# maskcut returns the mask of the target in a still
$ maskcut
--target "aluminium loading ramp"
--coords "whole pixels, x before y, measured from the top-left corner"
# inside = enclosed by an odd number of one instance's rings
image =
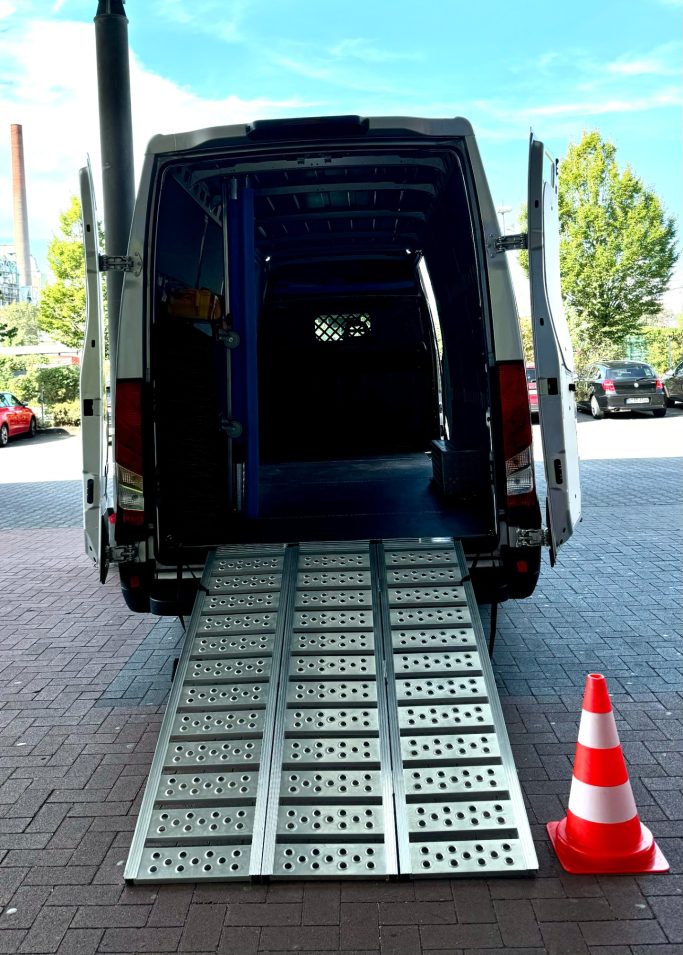
[[[538,865],[462,546],[449,538],[399,541],[233,546],[213,551],[207,562],[162,725],[125,872],[125,879],[136,883],[271,878],[503,875],[537,870]]]

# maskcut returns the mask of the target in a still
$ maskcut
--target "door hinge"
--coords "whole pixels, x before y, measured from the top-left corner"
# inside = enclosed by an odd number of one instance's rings
[[[142,270],[142,256],[137,252],[132,256],[116,256],[100,254],[98,259],[99,269],[102,272],[112,271],[131,272],[138,276]]]
[[[128,544],[130,545],[110,546],[106,547],[106,555],[109,563],[130,562],[139,558],[139,544]]]
[[[494,247],[496,252],[502,252],[518,250],[526,250],[528,247],[528,236],[525,232],[500,236],[495,239]]]
[[[534,528],[528,529],[509,527],[509,542],[511,547],[546,546],[550,546],[550,536],[548,528]]]

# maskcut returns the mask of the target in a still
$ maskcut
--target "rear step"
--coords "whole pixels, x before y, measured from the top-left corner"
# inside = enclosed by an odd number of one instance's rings
[[[258,878],[331,878],[393,876],[465,876],[528,872],[538,865],[462,547],[449,538],[396,541],[226,547],[212,553],[207,563],[160,733],[125,872],[125,880],[140,883]]]

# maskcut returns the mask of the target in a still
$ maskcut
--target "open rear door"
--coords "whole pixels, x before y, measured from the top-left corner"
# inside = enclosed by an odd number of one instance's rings
[[[532,133],[530,143],[528,201],[528,243],[533,337],[536,367],[540,426],[547,483],[547,516],[551,563],[555,562],[558,548],[569,539],[581,516],[581,504],[574,387],[574,370],[572,346],[561,297],[559,255],[558,180],[556,160],[546,152],[543,143],[535,139]]]
[[[99,569],[101,583],[105,581],[108,569],[108,527],[106,519],[107,469],[108,446],[106,392],[104,369],[104,330],[99,261],[99,252],[96,213],[90,164],[79,171],[86,268],[86,326],[81,366],[80,388],[81,394],[81,423],[83,466],[83,509],[86,552]]]

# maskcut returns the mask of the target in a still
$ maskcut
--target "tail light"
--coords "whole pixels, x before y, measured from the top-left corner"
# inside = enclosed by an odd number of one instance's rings
[[[142,429],[142,382],[138,380],[117,381],[116,390],[115,429],[115,451],[117,486],[117,502],[119,514],[123,523],[129,525],[142,525],[144,520],[143,452]]]
[[[615,387],[614,381],[610,379],[605,379],[602,383],[603,390],[607,393],[614,394],[616,390]]]
[[[657,392],[663,392],[664,388],[661,379],[657,378],[655,387]]]
[[[506,492],[508,506],[532,504],[536,504],[534,469],[532,449],[532,435],[525,368],[523,362],[508,362],[498,364],[498,374],[504,455],[506,472]]]

